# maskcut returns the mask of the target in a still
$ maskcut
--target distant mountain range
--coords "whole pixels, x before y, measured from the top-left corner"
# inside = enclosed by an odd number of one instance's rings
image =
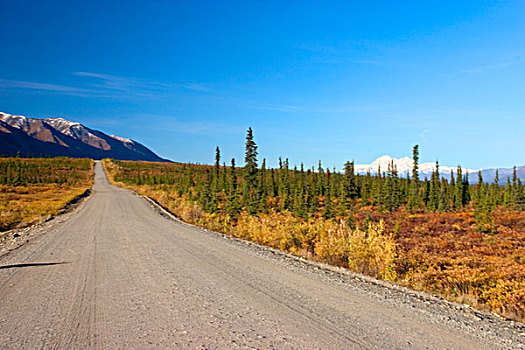
[[[69,121],[62,118],[48,118],[38,119],[12,115],[0,112],[0,156],[14,156],[18,154],[22,157],[55,156],[63,156],[98,159],[109,158],[124,160],[134,160],[163,162],[170,161],[160,157],[143,145],[135,141],[122,137],[106,134],[102,132],[88,128],[79,123]]]
[[[382,172],[386,172],[389,165],[393,160],[399,175],[406,177],[409,173],[411,176],[413,165],[413,161],[410,157],[405,157],[397,159],[385,155],[378,158],[370,164],[359,164],[355,165],[355,172],[363,175],[369,172],[373,174],[377,173],[379,167]],[[463,174],[469,173],[469,183],[478,183],[478,172],[481,171],[484,182],[493,182],[497,169],[499,174],[500,184],[504,184],[508,178],[512,179],[513,168],[483,169],[469,169],[463,168],[462,170]],[[430,178],[432,173],[435,171],[435,162],[425,162],[419,164],[419,179]],[[456,175],[457,167],[452,167],[439,164],[440,175],[445,178],[450,179],[451,171],[453,171]],[[517,167],[517,175],[523,182],[525,179],[525,166]]]

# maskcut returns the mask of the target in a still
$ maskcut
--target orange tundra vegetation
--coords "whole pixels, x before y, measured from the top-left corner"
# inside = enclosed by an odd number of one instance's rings
[[[385,211],[360,199],[353,200],[350,205],[343,203],[341,198],[331,198],[329,192],[315,197],[315,210],[309,215],[301,215],[302,200],[288,209],[283,204],[286,200],[279,192],[279,179],[294,177],[292,170],[265,170],[267,179],[263,183],[266,193],[272,193],[265,184],[277,183],[275,195],[262,196],[256,211],[250,212],[242,196],[248,196],[242,172],[234,167],[216,167],[199,165],[117,161],[105,160],[104,165],[112,182],[151,198],[186,222],[286,251],[307,258],[343,267],[462,303],[516,320],[525,321],[525,216],[523,210],[511,210],[498,205],[490,214],[491,231],[481,230],[472,203],[454,212],[435,212],[423,209],[409,210],[404,205],[395,211]],[[222,188],[214,199],[212,195],[214,188]],[[213,203],[213,209],[206,209],[207,203]],[[330,210],[334,211],[333,217],[325,214]],[[320,175],[312,172],[311,177]]]
[[[14,158],[0,158],[0,231],[27,226],[57,214],[69,203],[76,198],[84,194],[92,186],[93,176],[93,161],[89,159],[60,158],[32,158],[28,159]]]

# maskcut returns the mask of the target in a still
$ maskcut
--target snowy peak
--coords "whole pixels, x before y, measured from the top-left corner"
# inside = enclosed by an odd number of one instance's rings
[[[79,129],[83,127],[78,123],[69,121],[62,118],[56,118],[44,118],[43,120],[57,130],[70,136],[73,136],[71,130],[71,128],[75,127]]]
[[[11,115],[1,112],[0,113],[0,120],[19,129],[28,129],[29,125],[29,119],[23,116]]]
[[[370,164],[359,164],[355,165],[355,171],[359,174],[366,174],[368,171],[372,174],[376,174],[379,168],[381,172],[387,171],[388,167],[393,162],[399,174],[404,175],[411,174],[413,167],[413,161],[410,157],[394,158],[387,155],[383,155]],[[425,162],[419,164],[419,173],[423,175],[428,175],[435,171],[436,163],[434,162]],[[452,171],[456,172],[457,167],[454,167],[439,165],[439,173],[450,175],[451,170]],[[463,172],[473,173],[479,171],[472,169],[463,169]]]
[[[395,159],[387,155],[383,155],[368,165],[363,165],[363,164],[355,166],[356,171],[365,173],[369,171],[372,173],[376,173],[380,168],[382,172],[387,170],[390,165],[394,162],[394,165],[400,173],[411,170],[412,168],[412,161],[410,158],[406,157],[398,159]]]
[[[112,148],[105,140],[95,135],[87,128],[77,122],[72,122],[62,118],[47,118],[41,119],[46,123],[56,130],[64,134],[79,140],[94,147],[100,148],[104,150],[108,150]]]
[[[108,135],[111,137],[117,140],[125,143],[129,143],[133,144],[134,142],[133,140],[126,138],[114,135]]]
[[[12,115],[0,112],[0,155],[12,155],[19,154],[23,156],[60,156],[85,157],[97,159],[106,158],[113,158],[127,160],[166,161],[141,144],[130,139],[108,134],[88,128],[77,122],[73,122],[63,118],[48,118],[38,119]]]

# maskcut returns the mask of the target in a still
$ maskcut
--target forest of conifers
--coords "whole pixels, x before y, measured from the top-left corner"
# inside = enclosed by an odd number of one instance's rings
[[[92,160],[88,159],[79,159],[63,157],[49,158],[42,158],[22,159],[17,157],[15,158],[0,158],[0,185],[15,186],[26,186],[30,184],[61,184],[76,185],[79,183],[85,183],[90,181],[90,171],[92,167]]]
[[[438,162],[430,179],[421,180],[418,174],[419,148],[416,144],[413,149],[414,166],[411,175],[400,177],[393,162],[385,169],[378,169],[375,174],[357,175],[354,171],[354,162],[346,162],[343,174],[323,168],[320,161],[317,169],[304,169],[302,165],[291,169],[288,160],[279,159],[279,169],[267,169],[265,159],[258,168],[257,149],[251,129],[249,129],[246,144],[245,167],[235,168],[235,159],[227,166],[221,163],[220,151],[217,146],[214,166],[203,166],[184,164],[175,167],[166,166],[160,171],[148,171],[149,165],[141,163],[126,164],[114,180],[137,185],[174,185],[180,195],[187,194],[191,200],[197,201],[205,211],[212,213],[219,212],[226,213],[235,218],[242,209],[251,214],[273,211],[288,211],[303,219],[320,216],[326,219],[345,218],[352,227],[355,212],[365,207],[384,212],[393,212],[401,208],[414,212],[422,211],[439,212],[461,211],[470,205],[474,208],[479,230],[493,230],[490,214],[496,206],[511,210],[522,210],[525,205],[524,187],[515,170],[512,179],[507,179],[506,186],[500,186],[498,173],[493,183],[485,183],[479,172],[477,185],[469,185],[468,174],[463,174],[460,165],[449,180],[440,176]],[[113,161],[122,166],[123,162]]]

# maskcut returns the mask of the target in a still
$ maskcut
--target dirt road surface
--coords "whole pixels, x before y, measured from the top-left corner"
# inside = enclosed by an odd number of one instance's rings
[[[515,323],[425,295],[355,275],[324,268],[269,249],[227,238],[162,216],[147,200],[126,190],[110,186],[98,162],[93,195],[69,219],[49,227],[21,247],[0,258],[0,349],[360,349],[525,349],[525,326]]]

